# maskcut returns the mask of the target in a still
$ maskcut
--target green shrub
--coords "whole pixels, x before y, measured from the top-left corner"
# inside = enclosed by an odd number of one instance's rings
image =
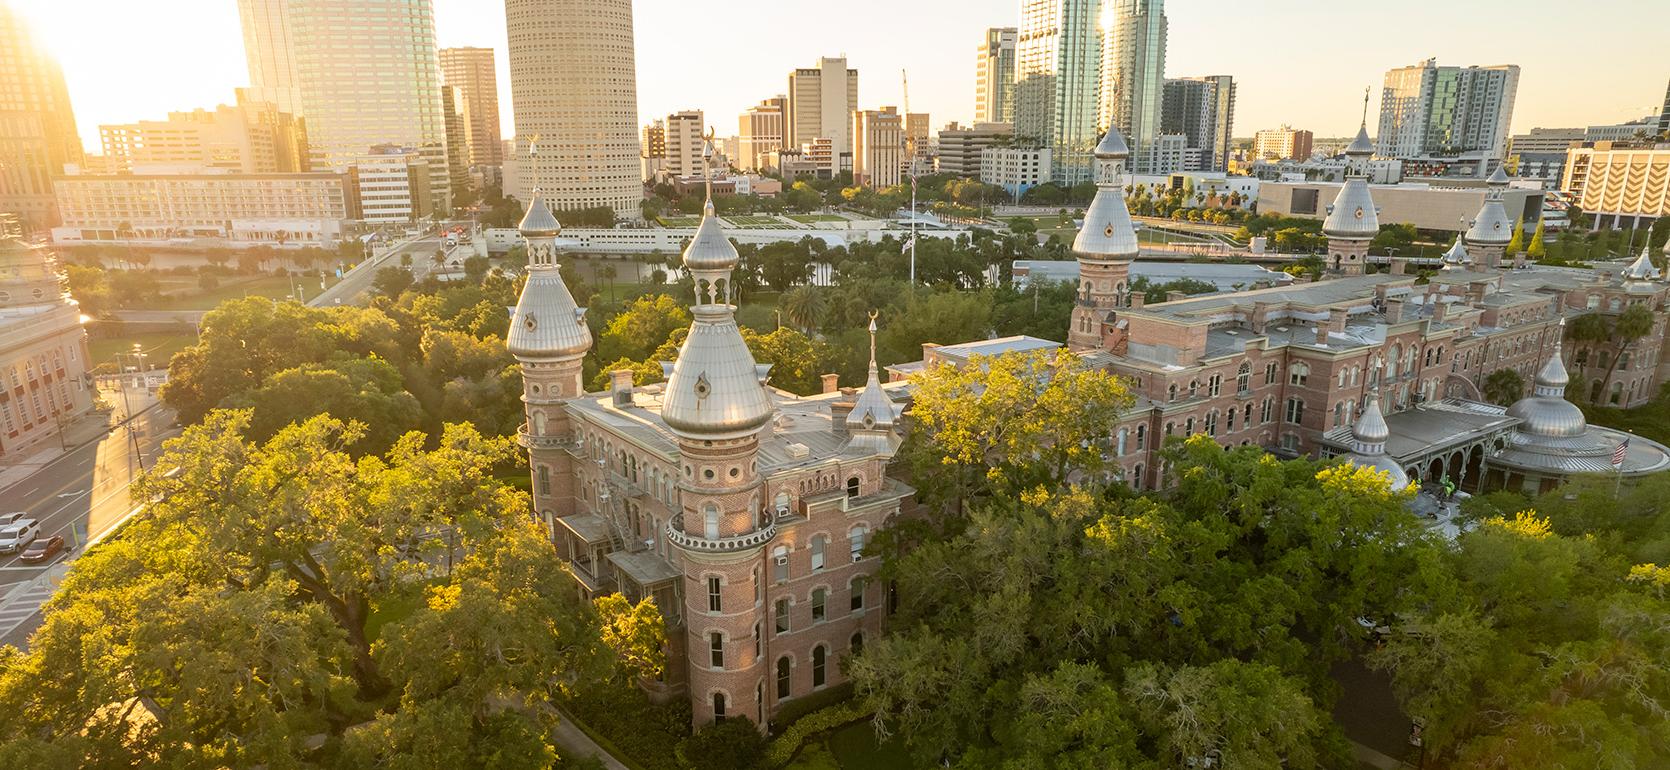
[[[693,770],[749,770],[760,767],[766,748],[765,740],[755,723],[745,717],[732,717],[720,722],[703,726],[679,746],[678,753],[683,762]]]
[[[768,746],[765,753],[765,764],[773,768],[783,768],[791,761],[810,737],[871,717],[874,711],[862,702],[850,700],[803,716],[796,721]]]
[[[628,764],[648,770],[679,770],[675,752],[681,741],[689,735],[690,714],[688,700],[679,698],[669,705],[654,705],[645,694],[635,687],[599,687],[564,702],[577,724],[595,740]]]
[[[781,708],[770,721],[770,732],[774,736],[783,734],[788,728],[807,715],[850,700],[853,694],[853,684],[849,681],[806,696],[795,698]]]

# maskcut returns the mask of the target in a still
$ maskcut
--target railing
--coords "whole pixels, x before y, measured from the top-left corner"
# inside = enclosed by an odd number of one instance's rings
[[[667,535],[675,545],[690,551],[713,553],[733,552],[762,546],[774,538],[776,527],[775,521],[754,532],[736,537],[712,539],[690,535],[684,532],[682,527],[683,513],[673,515],[666,526]]]
[[[522,446],[528,448],[551,449],[560,449],[565,448],[567,442],[564,438],[555,436],[535,436],[529,430],[526,423],[518,427],[517,442]]]

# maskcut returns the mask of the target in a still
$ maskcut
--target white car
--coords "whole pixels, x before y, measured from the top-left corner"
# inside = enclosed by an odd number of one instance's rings
[[[0,527],[8,526],[22,519],[27,518],[29,514],[25,512],[12,512],[0,514]]]
[[[25,518],[17,521],[0,530],[0,553],[13,553],[17,552],[31,543],[39,536],[39,526],[37,521]]]

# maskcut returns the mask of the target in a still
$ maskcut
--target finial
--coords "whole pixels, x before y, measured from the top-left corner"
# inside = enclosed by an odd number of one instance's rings
[[[535,133],[529,138],[528,150],[532,172],[533,189],[535,193],[540,192],[539,168],[536,161],[537,157],[537,143],[539,140],[539,134]]]
[[[1368,109],[1371,87],[1365,87],[1361,127],[1366,129],[1366,118]]]
[[[702,163],[706,201],[704,208],[712,210],[711,159],[714,153],[714,131],[710,125],[704,140]]]
[[[876,320],[879,315],[879,311],[875,310],[871,310],[868,315],[870,320],[868,328],[870,339],[870,354],[869,365],[872,375],[876,369],[876,345],[877,325]]]

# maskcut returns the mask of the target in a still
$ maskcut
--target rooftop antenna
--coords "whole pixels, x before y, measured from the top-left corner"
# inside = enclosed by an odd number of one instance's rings
[[[911,182],[910,251],[910,267],[909,286],[914,287],[916,282],[917,194],[918,178],[917,149],[909,137],[908,131],[910,111],[908,89],[908,71],[901,69],[904,114],[901,127],[905,140],[905,144],[910,153],[908,174]]]

